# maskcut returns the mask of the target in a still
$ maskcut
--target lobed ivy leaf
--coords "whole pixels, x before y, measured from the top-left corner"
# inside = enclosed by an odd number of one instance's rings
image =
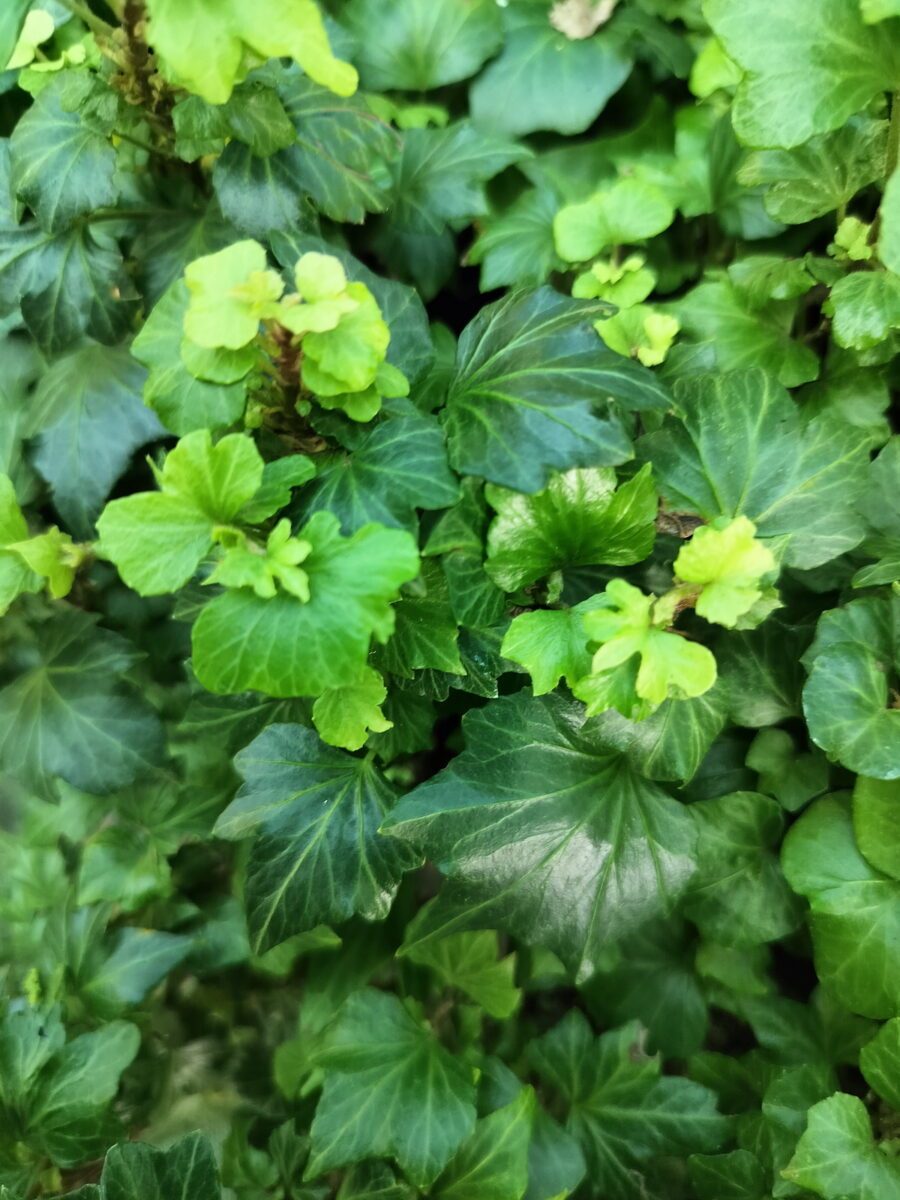
[[[759,538],[787,537],[784,561],[789,565],[808,568],[828,561],[858,544],[864,532],[854,506],[863,488],[868,454],[863,433],[824,414],[805,423],[785,390],[764,371],[757,370],[681,380],[675,390],[680,420],[642,438],[639,453],[652,463],[659,490],[670,508],[698,514],[708,521],[745,515],[755,524]]]
[[[791,148],[843,125],[846,120],[865,108],[878,93],[895,89],[900,79],[900,59],[893,27],[874,27],[864,22],[859,6],[838,0],[802,0],[774,12],[763,0],[705,0],[704,11],[716,35],[745,73],[734,98],[733,121],[739,139],[750,146]]]
[[[900,883],[878,872],[862,857],[855,841],[850,806],[846,798],[836,795],[819,798],[789,830],[782,852],[783,871],[792,888],[808,898],[817,974],[849,1010],[880,1019],[898,1015],[900,964],[898,934],[900,930]]]
[[[608,468],[581,469],[552,476],[546,488],[535,495],[525,495],[488,484],[486,497],[497,513],[488,532],[486,570],[495,583],[509,593],[548,575],[557,570],[595,564],[628,565],[648,557],[654,543],[657,500],[650,469],[646,464],[635,477],[616,488],[615,472]]]
[[[530,1046],[529,1056],[534,1068],[551,1089],[562,1097],[568,1112],[566,1127],[576,1138],[584,1151],[589,1173],[588,1194],[610,1200],[637,1200],[645,1189],[644,1169],[658,1156],[717,1149],[727,1137],[729,1121],[716,1111],[714,1093],[688,1079],[662,1076],[659,1059],[645,1056],[638,1026],[627,1025],[595,1039],[584,1016],[575,1009]]]
[[[254,952],[261,953],[293,936],[322,924],[341,923],[357,913],[372,921],[386,917],[402,874],[417,864],[417,857],[406,847],[378,837],[377,829],[396,801],[397,793],[372,763],[323,745],[313,732],[298,725],[269,725],[234,761],[244,782],[234,800],[217,821],[218,835],[234,840],[254,834],[245,883],[245,902]]]
[[[467,715],[464,723],[469,747],[441,773],[403,798],[384,823],[384,832],[412,843],[436,861],[448,879],[418,934],[421,943],[467,929],[499,927],[524,940],[552,948],[580,980],[597,968],[603,948],[650,918],[669,910],[694,871],[694,833],[688,812],[661,789],[638,775],[617,748],[609,745],[598,722],[583,723],[582,709],[557,695],[536,698],[520,692]],[[577,863],[577,885],[570,872]]]
[[[858,1196],[860,1200],[896,1200],[900,1195],[900,1172],[893,1161],[879,1149],[874,1140],[869,1116],[863,1103],[858,1097],[839,1092],[810,1108],[808,1126],[797,1146],[797,1150],[784,1172],[789,1180],[829,1200],[837,1200],[846,1195]]]
[[[315,1057],[325,1071],[325,1082],[311,1130],[312,1150],[307,1176],[312,1178],[333,1168],[375,1157],[394,1157],[406,1175],[421,1189],[430,1186],[475,1126],[473,1069],[444,1049],[426,1026],[410,1014],[396,996],[369,989],[351,994],[338,1013]],[[392,1122],[389,1115],[399,1108],[408,1114],[403,1122]]]
[[[611,352],[600,344],[589,322],[604,309],[596,302],[570,300],[548,288],[515,292],[482,310],[460,337],[456,368],[447,400],[446,421],[451,463],[456,469],[523,492],[540,491],[552,470],[620,463],[632,456],[629,439],[611,401],[642,411],[666,409],[669,401],[665,391],[649,372]]]

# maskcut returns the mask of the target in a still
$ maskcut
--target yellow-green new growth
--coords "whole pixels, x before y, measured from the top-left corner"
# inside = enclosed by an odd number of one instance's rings
[[[683,546],[674,564],[676,576],[686,583],[700,585],[702,589],[696,601],[696,612],[708,621],[733,628],[763,596],[762,581],[775,572],[777,565],[771,550],[755,538],[756,526],[746,517],[741,515],[723,527],[704,526],[697,529],[690,542]]]
[[[235,542],[227,548],[223,558],[206,580],[206,584],[221,584],[227,587],[250,587],[261,599],[273,599],[279,587],[305,604],[310,601],[309,577],[299,565],[313,551],[310,541],[292,537],[290,520],[282,518],[269,534],[264,548],[246,538],[240,531],[227,530]],[[222,541],[227,536],[223,530]]]
[[[707,691],[716,680],[716,660],[707,648],[665,630],[672,620],[673,606],[669,595],[656,600],[620,578],[609,582],[603,594],[604,606],[583,614],[584,627],[590,641],[599,644],[593,656],[591,674],[574,688],[574,693],[587,703],[589,715],[612,706],[630,717],[645,716],[668,697],[696,697]]]

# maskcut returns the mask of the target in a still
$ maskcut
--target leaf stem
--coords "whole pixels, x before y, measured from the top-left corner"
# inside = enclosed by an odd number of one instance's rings
[[[890,180],[900,161],[900,91],[893,92],[886,159],[885,181]]]

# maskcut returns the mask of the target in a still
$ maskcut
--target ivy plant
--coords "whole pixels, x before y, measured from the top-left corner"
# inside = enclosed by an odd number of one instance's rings
[[[900,3],[873,0],[2,0],[0,33],[0,1200],[900,1200]]]

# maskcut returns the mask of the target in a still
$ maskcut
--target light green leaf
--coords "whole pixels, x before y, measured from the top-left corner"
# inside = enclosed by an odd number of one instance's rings
[[[859,1200],[896,1200],[900,1195],[900,1167],[874,1143],[869,1114],[859,1097],[838,1093],[810,1108],[807,1128],[800,1140],[794,1155],[784,1172],[786,1178],[828,1200],[840,1200],[847,1195]]]
[[[375,91],[400,90],[422,92],[470,77],[496,52],[502,41],[501,13],[494,0],[480,0],[461,6],[454,0],[411,0],[399,6],[391,0],[352,0],[345,7],[342,18],[359,39],[358,61],[364,86]]]
[[[40,783],[58,775],[78,789],[99,794],[115,791],[152,772],[160,761],[163,747],[162,725],[151,708],[122,677],[137,659],[134,651],[119,635],[96,628],[96,617],[68,608],[40,626],[28,668],[0,691],[0,761],[11,776]]]
[[[882,200],[880,211],[880,231],[878,247],[879,257],[887,269],[895,274],[900,275],[900,169],[896,169],[887,182]],[[900,11],[896,15],[900,16]]]
[[[155,930],[128,926],[121,930],[112,952],[81,983],[80,992],[90,1007],[101,1016],[107,1017],[142,1001],[163,978],[187,956],[192,944],[192,937]]]
[[[262,317],[268,314],[284,291],[284,284],[277,272],[267,269],[265,249],[253,240],[245,240],[191,262],[185,272],[185,282],[190,296],[184,319],[184,333],[200,347],[213,348],[240,349],[256,338]]]
[[[523,492],[540,491],[553,469],[605,465],[625,461],[631,454],[630,443],[616,414],[611,411],[606,398],[613,398],[630,410],[663,409],[670,403],[666,393],[649,371],[599,346],[591,322],[606,308],[599,302],[571,300],[546,287],[533,291],[520,291],[482,309],[460,337],[456,370],[448,395],[446,419],[451,462],[456,469]]]
[[[842,347],[860,350],[870,349],[885,341],[894,330],[900,329],[900,277],[890,271],[877,271],[853,272],[836,282],[824,307],[826,312],[833,317],[832,325],[835,341]]]
[[[447,879],[417,939],[423,943],[465,930],[499,927],[524,940],[551,948],[581,980],[590,976],[599,964],[605,945],[627,934],[645,920],[669,910],[693,872],[694,831],[688,813],[663,791],[632,770],[626,758],[608,744],[598,721],[582,725],[582,709],[556,695],[536,699],[522,692],[468,713],[463,721],[468,747],[443,772],[402,799],[383,826],[385,832],[413,843],[438,863]],[[573,852],[577,856],[578,887],[572,888]]]
[[[160,477],[161,492],[136,493],[108,504],[97,523],[100,551],[115,563],[124,581],[144,596],[176,591],[190,579],[203,557],[212,549],[214,527],[230,522],[259,489],[263,475],[263,463],[252,440],[241,434],[227,435],[214,446],[208,429],[186,435],[166,457]]]
[[[900,83],[900,59],[894,27],[873,28],[864,23],[858,5],[840,0],[799,0],[775,10],[764,0],[705,0],[704,13],[729,55],[743,68],[745,75],[736,92],[733,113],[734,128],[741,142],[758,147],[793,147],[838,128],[867,105],[878,93],[894,90]]]
[[[860,1053],[860,1069],[871,1088],[895,1110],[900,1111],[900,1017],[895,1017],[882,1025],[872,1040],[866,1043]]]
[[[528,1183],[528,1151],[536,1107],[535,1095],[531,1088],[523,1088],[509,1105],[499,1109],[479,1121],[470,1137],[465,1141],[432,1187],[429,1195],[438,1200],[522,1200]]]
[[[180,436],[202,429],[217,431],[236,423],[244,412],[246,393],[242,382],[225,385],[211,383],[195,377],[188,368],[182,355],[184,321],[190,298],[185,282],[179,277],[156,303],[131,347],[133,356],[150,371],[144,387],[144,400],[158,415],[169,430]]]
[[[640,561],[649,555],[654,543],[657,500],[649,466],[645,466],[635,477],[616,488],[615,472],[608,468],[574,470],[552,476],[546,488],[535,495],[525,495],[488,484],[485,495],[497,514],[489,527],[486,571],[496,584],[509,593],[559,570],[596,564],[625,565]]]
[[[538,610],[520,614],[513,619],[504,637],[501,649],[503,656],[524,667],[531,677],[533,694],[538,697],[554,690],[562,679],[572,688],[584,677],[589,674],[592,656],[587,647],[589,639],[582,618],[597,602],[590,600],[572,608],[557,610]]]
[[[788,394],[761,369],[719,376],[704,376],[678,381],[676,404],[682,417],[641,440],[641,455],[652,462],[658,487],[670,509],[698,514],[708,521],[745,515],[756,525],[759,538],[789,537],[783,560],[789,565],[806,568],[822,564],[859,544],[864,530],[853,505],[862,492],[869,453],[865,433],[825,414],[805,423]]]
[[[782,865],[791,888],[808,898],[817,976],[850,1011],[882,1019],[899,1014],[900,1003],[900,883],[879,873],[862,857],[855,842],[849,800],[836,795],[819,798],[790,829],[783,845]]]
[[[573,693],[588,704],[588,716],[612,707],[628,718],[641,719],[669,697],[686,698],[700,696],[712,687],[716,679],[716,660],[706,647],[664,630],[672,615],[665,607],[660,615],[654,607],[654,600],[621,578],[608,583],[603,595],[603,603],[584,614],[583,621],[590,641],[599,645],[593,656],[591,674],[575,686]]]
[[[14,52],[32,0],[11,0],[0,12],[0,63],[5,69]]]
[[[675,214],[672,205],[660,189],[641,180],[625,178],[616,182],[609,190],[599,192],[585,202],[561,208],[554,220],[554,236],[557,253],[568,262],[584,262],[612,247],[639,242],[659,234],[671,224]]]
[[[393,1157],[418,1188],[428,1188],[475,1126],[473,1069],[459,1056],[449,1055],[425,1024],[413,1018],[395,995],[369,989],[353,993],[342,1006],[315,1059],[325,1069],[325,1082],[311,1130],[312,1150],[306,1176],[314,1178],[331,1169],[374,1157]],[[392,1119],[395,1112],[404,1114],[401,1120]]]
[[[419,916],[407,926],[406,940],[412,943],[408,951],[401,949],[412,961],[431,969],[444,987],[460,989],[491,1016],[501,1020],[509,1018],[519,1006],[522,994],[515,984],[516,954],[498,960],[498,936],[494,931],[465,932],[417,945],[417,927],[423,922]]]
[[[855,836],[861,852],[876,869],[900,881],[900,782],[872,779],[861,776],[856,781],[853,793],[853,820]]]
[[[257,58],[292,57],[314,81],[344,97],[353,94],[358,83],[355,69],[333,56],[320,12],[313,0],[261,0],[250,10],[239,0],[150,0],[148,39],[160,60],[162,73],[170,82],[199,95],[212,104],[222,104],[228,100],[235,84],[243,79]],[[198,45],[206,48],[203,56],[194,53]]]
[[[698,528],[688,543],[683,546],[675,560],[674,569],[676,576],[687,583],[699,585],[702,589],[696,603],[696,612],[707,620],[732,628],[749,612],[761,597],[763,580],[777,572],[776,560],[769,547],[755,539],[756,527],[746,516],[740,516],[720,528],[708,526]]]
[[[900,598],[872,596],[826,612],[820,619],[815,640],[804,660],[810,675],[803,692],[803,707],[812,740],[849,769],[879,779],[900,778],[900,709],[890,706],[890,682],[900,660]]]
[[[638,304],[595,322],[595,328],[605,344],[617,353],[627,358],[635,358],[645,366],[658,366],[664,361],[680,329],[680,324],[676,316],[661,312],[648,305]]]
[[[273,696],[317,696],[328,689],[353,683],[366,661],[372,637],[384,644],[394,629],[392,602],[402,584],[417,576],[419,565],[415,543],[408,533],[367,524],[349,539],[340,537],[338,520],[329,513],[316,513],[298,534],[314,548],[304,563],[312,597],[307,605],[282,592],[264,601],[245,589],[230,591],[205,605],[193,630],[194,665],[199,680],[210,692],[225,693],[256,689]]]
[[[293,935],[323,924],[337,924],[357,913],[372,921],[386,917],[402,874],[417,864],[417,857],[405,848],[377,836],[378,826],[393,806],[398,795],[371,762],[325,746],[313,732],[299,725],[270,725],[234,761],[244,781],[235,799],[218,820],[216,834],[234,840],[255,834],[247,869],[245,900],[254,951],[259,954]]]
[[[369,667],[364,667],[357,681],[340,688],[330,689],[317,699],[312,710],[313,723],[324,743],[350,750],[358,750],[365,744],[369,733],[383,733],[393,728],[393,723],[385,717],[381,707],[386,699],[387,691],[381,676]]]
[[[632,64],[620,43],[605,31],[587,39],[570,39],[551,24],[549,9],[541,0],[524,0],[502,10],[506,34],[503,51],[479,76],[470,90],[470,103],[474,121],[481,126],[513,137],[545,129],[569,134],[581,132],[588,128],[628,77]]]
[[[575,1009],[546,1034],[530,1044],[529,1057],[534,1068],[550,1088],[562,1097],[568,1110],[567,1129],[577,1138],[585,1154],[593,1194],[608,1200],[637,1200],[646,1189],[643,1172],[658,1156],[717,1150],[728,1134],[728,1120],[716,1111],[714,1093],[686,1078],[662,1077],[660,1059],[647,1057],[643,1050],[639,1027],[632,1023],[595,1039],[584,1016]]]

